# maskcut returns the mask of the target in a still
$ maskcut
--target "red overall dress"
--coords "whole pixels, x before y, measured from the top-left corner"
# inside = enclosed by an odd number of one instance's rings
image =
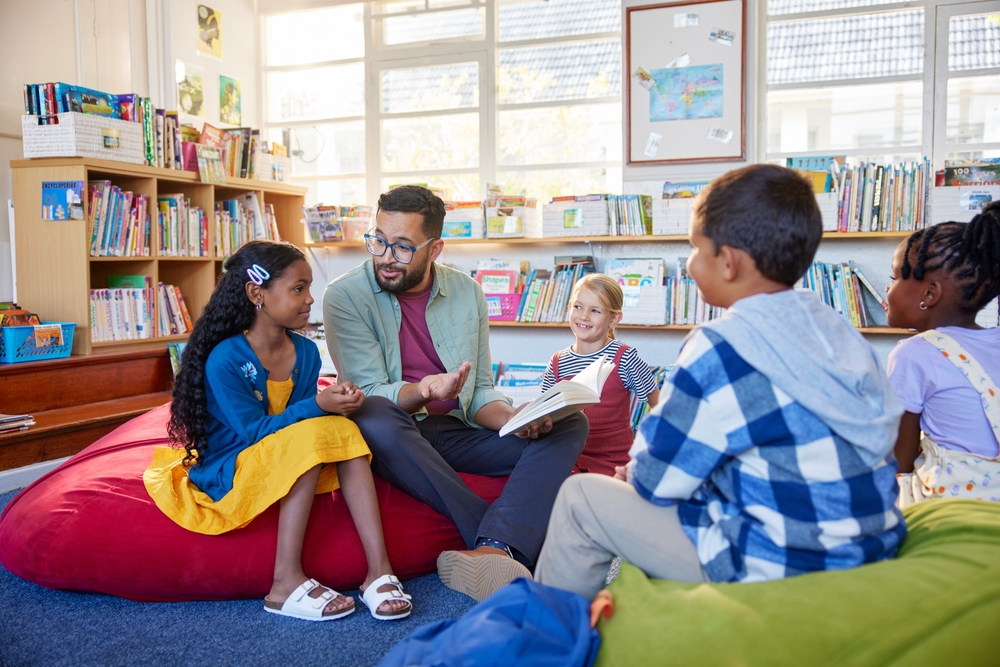
[[[589,437],[581,454],[573,469],[574,473],[584,472],[597,473],[613,476],[615,466],[625,465],[629,459],[628,453],[633,442],[634,435],[631,428],[630,393],[624,386],[618,369],[623,354],[630,348],[622,343],[613,360],[615,369],[607,379],[602,389],[600,402],[584,410],[590,425]],[[559,377],[558,352],[552,357],[552,371],[556,382],[573,376]]]

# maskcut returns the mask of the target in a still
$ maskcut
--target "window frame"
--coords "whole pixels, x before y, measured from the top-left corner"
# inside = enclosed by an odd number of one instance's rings
[[[502,42],[499,38],[499,16],[501,0],[470,0],[465,4],[434,8],[425,0],[425,9],[388,12],[379,0],[361,0],[357,2],[312,2],[293,3],[274,10],[262,9],[260,17],[261,48],[259,52],[262,128],[265,135],[276,129],[312,126],[338,122],[363,120],[365,124],[365,173],[292,175],[292,182],[304,183],[364,178],[367,201],[359,203],[372,205],[382,192],[381,183],[386,178],[408,179],[419,176],[431,182],[434,175],[478,173],[480,184],[479,199],[485,198],[487,183],[498,183],[498,172],[505,172],[589,168],[606,170],[623,168],[623,157],[600,161],[499,165],[499,118],[502,111],[603,104],[623,106],[622,95],[524,103],[498,104],[499,50],[526,47],[614,40],[622,41],[622,30]],[[479,166],[474,168],[425,169],[387,172],[382,166],[383,120],[410,117],[432,117],[477,111],[473,108],[395,113],[383,113],[381,102],[381,71],[387,69],[430,66],[473,61],[479,62]],[[364,13],[365,57],[286,66],[268,66],[266,62],[267,17],[344,4],[361,4]],[[365,112],[363,116],[292,121],[272,121],[268,116],[267,80],[270,73],[358,62],[365,62]],[[484,7],[484,31],[481,37],[463,37],[388,45],[384,44],[382,19],[443,12],[473,7]]]
[[[832,153],[853,157],[893,154],[920,154],[929,158],[934,169],[942,169],[948,153],[984,150],[1000,150],[1000,142],[969,144],[948,144],[947,139],[947,85],[949,78],[1000,75],[1000,67],[948,72],[949,29],[951,17],[972,14],[1000,12],[1000,0],[919,0],[769,16],[766,0],[758,5],[760,81],[764,84],[761,97],[758,150],[758,161],[765,162],[826,153]],[[924,12],[924,43],[923,70],[920,74],[772,84],[767,82],[768,45],[767,30],[769,25],[786,22],[891,13],[918,9]],[[922,112],[921,141],[919,146],[890,146],[877,148],[823,149],[793,152],[769,150],[768,99],[771,91],[818,89],[837,87],[902,82],[922,81]]]

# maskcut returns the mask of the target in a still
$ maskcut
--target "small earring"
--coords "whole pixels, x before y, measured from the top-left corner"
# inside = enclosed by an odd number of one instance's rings
[[[256,310],[259,311],[261,310],[262,304],[258,303],[257,305],[256,303]]]
[[[924,302],[925,301],[921,301],[919,304],[919,308],[922,310],[927,310],[928,307],[927,306]]]

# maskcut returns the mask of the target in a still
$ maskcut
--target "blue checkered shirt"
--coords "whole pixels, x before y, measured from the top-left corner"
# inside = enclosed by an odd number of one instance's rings
[[[893,505],[897,493],[895,460],[892,456],[875,467],[865,465],[853,447],[747,363],[719,334],[701,327],[686,340],[659,403],[640,426],[632,452],[629,479],[641,496],[657,505],[677,505],[681,525],[696,547],[700,561],[712,581],[766,581],[819,570],[848,568],[894,556],[907,531],[901,514]]]

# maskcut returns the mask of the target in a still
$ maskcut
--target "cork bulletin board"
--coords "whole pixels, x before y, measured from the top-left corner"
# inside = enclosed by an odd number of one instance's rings
[[[625,39],[627,76],[626,83],[626,163],[635,165],[746,160],[744,111],[746,11],[745,0],[709,0],[630,7],[626,9]]]

